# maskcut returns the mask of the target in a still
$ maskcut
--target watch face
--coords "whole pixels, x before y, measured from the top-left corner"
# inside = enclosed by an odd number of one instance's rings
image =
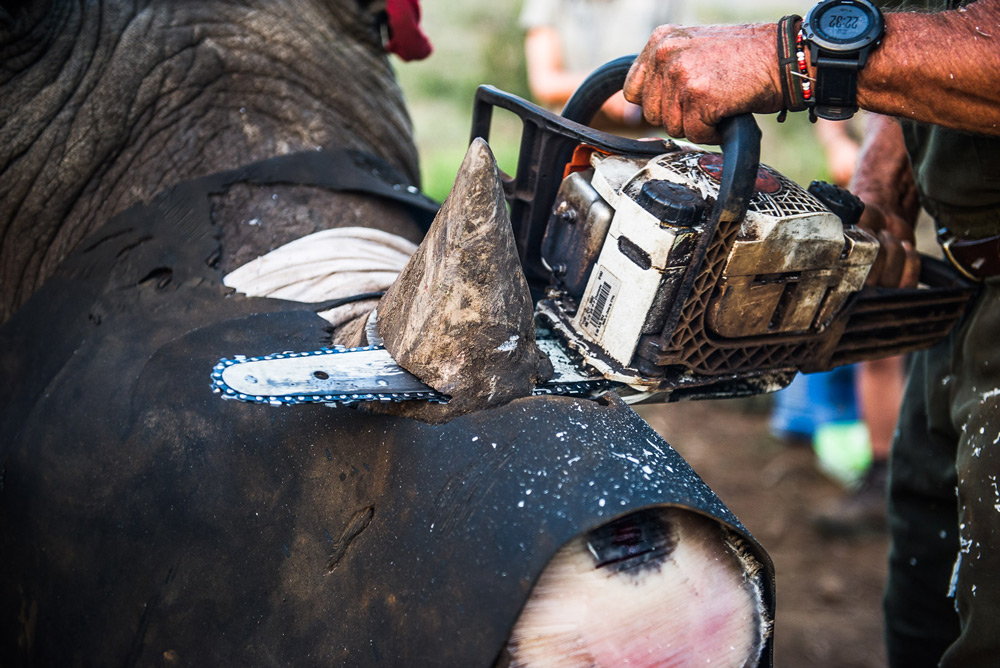
[[[825,49],[836,52],[849,52],[859,50],[876,42],[881,36],[884,24],[879,10],[867,0],[823,0],[809,11],[803,24],[807,39]]]
[[[872,18],[867,11],[860,6],[852,4],[835,4],[818,16],[818,21],[814,28],[819,35],[831,41],[850,42],[864,35],[870,27]]]

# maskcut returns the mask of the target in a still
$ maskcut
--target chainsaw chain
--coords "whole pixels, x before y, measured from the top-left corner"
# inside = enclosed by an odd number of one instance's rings
[[[349,348],[337,346],[333,348],[324,347],[314,351],[298,352],[284,352],[255,357],[239,355],[221,359],[212,370],[212,391],[225,399],[249,403],[277,406],[308,404],[322,404],[334,407],[350,406],[365,402],[398,402],[412,400],[421,400],[433,403],[448,403],[450,396],[429,388],[423,391],[364,393],[353,394],[349,393],[319,394],[256,395],[238,392],[229,386],[223,379],[223,372],[227,367],[259,361],[301,357],[333,355],[361,351],[382,350],[385,346],[373,346]],[[532,396],[590,396],[609,388],[613,384],[604,379],[582,381],[547,383],[534,388]]]

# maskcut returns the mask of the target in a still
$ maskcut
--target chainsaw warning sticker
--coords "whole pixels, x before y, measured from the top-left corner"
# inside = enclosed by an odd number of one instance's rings
[[[598,266],[596,276],[592,284],[580,313],[579,320],[582,327],[596,340],[601,339],[610,312],[621,286],[621,281],[602,266]]]

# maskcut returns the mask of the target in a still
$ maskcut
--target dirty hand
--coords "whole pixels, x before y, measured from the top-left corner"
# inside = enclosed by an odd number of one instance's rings
[[[825,149],[831,177],[837,185],[844,187],[849,183],[853,175],[859,152],[858,144],[848,139],[843,139],[826,145]]]
[[[914,287],[918,283],[920,268],[920,258],[915,246],[912,226],[906,222],[902,213],[893,207],[868,201],[858,225],[874,234],[878,239],[880,246],[878,254],[865,284],[881,287]]]
[[[657,28],[630,70],[624,89],[625,99],[642,106],[645,119],[654,126],[663,126],[671,137],[686,138],[697,143],[717,143],[720,138],[714,127],[724,118],[746,112],[767,113],[780,111],[782,103],[779,75],[775,24],[685,27],[666,25]]]
[[[860,152],[860,144],[849,134],[846,123],[820,119],[814,126],[817,139],[822,146],[827,159],[827,163],[831,176],[836,184],[842,187],[847,187],[854,175]]]
[[[913,287],[918,283],[920,262],[915,246],[914,228],[919,210],[917,190],[900,126],[895,119],[871,113],[867,118],[865,137],[850,190],[865,203],[866,207],[858,225],[873,233],[880,242],[879,252],[865,284],[883,287]]]

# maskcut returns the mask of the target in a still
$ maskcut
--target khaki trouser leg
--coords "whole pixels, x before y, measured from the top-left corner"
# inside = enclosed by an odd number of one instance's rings
[[[997,485],[1000,468],[1000,331],[1000,279],[987,283],[967,318],[949,339],[931,350],[915,356],[891,462],[890,489],[890,571],[885,600],[889,661],[893,668],[931,666],[974,668],[997,665],[1000,649],[1000,495]]]
[[[955,351],[956,384],[951,410],[952,423],[959,429],[957,456],[959,551],[955,572],[954,595],[961,622],[961,635],[944,655],[941,665],[947,668],[974,668],[1000,665],[1000,489],[997,484],[1000,473],[1000,339],[1000,278],[988,280],[964,329],[964,335]]]

